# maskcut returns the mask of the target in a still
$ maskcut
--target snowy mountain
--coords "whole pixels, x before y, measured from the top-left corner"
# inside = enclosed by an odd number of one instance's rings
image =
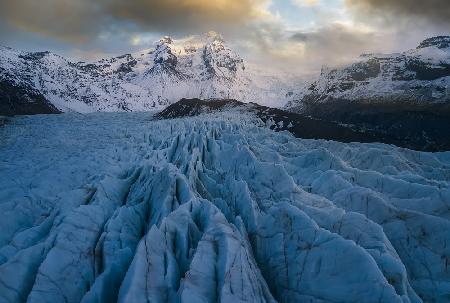
[[[405,104],[411,107],[449,107],[450,101],[450,36],[440,36],[424,40],[417,48],[403,53],[386,55],[376,54],[366,54],[361,56],[359,61],[344,67],[335,69],[323,68],[319,78],[297,94],[287,106],[292,110],[305,112],[314,111],[324,104],[344,107],[346,103],[369,104],[395,104],[400,105]]]
[[[0,128],[0,214],[0,302],[289,302],[403,303],[447,302],[450,283],[450,153],[423,153],[381,144],[340,143],[330,141],[297,139],[287,132],[273,132],[251,114],[235,112],[223,112],[172,120],[152,120],[150,113],[109,113],[46,115],[10,118],[8,123]]]
[[[1,108],[5,107],[13,113],[23,107],[23,98],[16,98],[15,90],[29,92],[25,97],[29,104],[52,105],[61,111],[89,112],[98,111],[145,111],[159,109],[183,98],[232,98],[247,102],[263,102],[277,106],[284,106],[285,93],[289,89],[282,79],[263,72],[260,68],[245,64],[242,58],[227,45],[221,36],[213,31],[205,35],[176,40],[166,37],[157,42],[154,49],[101,60],[93,63],[71,62],[60,56],[47,52],[30,53],[12,50],[4,47],[0,48],[0,86],[8,86],[7,91],[0,88],[0,92],[3,96]],[[5,105],[7,98],[10,102]]]
[[[320,119],[347,125],[359,131],[377,132],[389,136],[400,138],[405,142],[410,142],[412,146],[422,146],[426,150],[448,150],[450,146],[450,137],[448,133],[450,126],[450,37],[445,37],[426,38],[417,48],[400,54],[380,55],[363,55],[358,62],[339,69],[324,69],[319,78],[308,85],[287,104],[286,109]]]

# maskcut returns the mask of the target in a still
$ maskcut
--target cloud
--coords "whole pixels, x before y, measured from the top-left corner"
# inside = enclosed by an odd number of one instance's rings
[[[26,32],[32,32],[70,42],[81,43],[94,39],[103,31],[122,31],[132,28],[136,31],[176,33],[181,34],[214,29],[219,31],[236,30],[255,19],[262,19],[270,15],[265,8],[268,4],[267,0],[146,0],[99,0],[95,1],[85,0],[15,0],[13,1],[0,1],[0,17],[10,25]]]
[[[68,0],[42,0],[38,1],[30,0],[16,0],[12,1],[0,1],[0,17],[11,26],[26,32],[32,32],[51,37],[56,37],[66,41],[71,41],[77,43],[82,43],[94,35],[99,27],[101,15],[95,5],[91,5],[85,0],[74,1]]]
[[[318,73],[322,66],[336,66],[352,62],[363,53],[383,51],[390,46],[391,40],[385,39],[377,33],[363,26],[357,26],[336,22],[312,29],[302,30],[288,30],[280,23],[271,22],[263,25],[252,31],[247,31],[245,35],[238,39],[238,47],[247,59],[265,65],[269,64],[275,68],[280,68],[293,74],[302,75],[314,75]]]
[[[215,30],[240,27],[252,20],[262,18],[268,15],[265,9],[268,1],[248,0],[154,0],[137,0],[133,1],[125,0],[104,0],[106,3],[105,8],[109,14],[115,17],[135,22],[147,31],[166,31],[179,33],[183,33],[208,30],[213,29]]]
[[[221,33],[249,61],[261,61],[300,72],[317,71],[323,65],[335,65],[347,62],[364,52],[384,52],[404,50],[417,45],[423,38],[438,34],[444,34],[450,23],[449,0],[431,0],[427,1],[407,0],[329,0],[121,0],[0,0],[0,41],[21,48],[59,50],[69,56],[93,58],[101,54],[117,54],[134,51],[148,47],[162,35],[171,35],[178,37],[214,30]],[[306,18],[309,22],[297,22],[299,18]],[[291,10],[287,14],[282,8]]]
[[[315,6],[319,4],[320,0],[290,0],[294,3],[293,4],[297,5],[301,7]]]
[[[393,22],[400,17],[410,19],[415,19],[420,18],[434,24],[450,24],[450,1],[446,0],[394,0],[346,0],[346,4],[350,8],[366,16],[374,15],[383,16]]]
[[[374,32],[365,29],[361,29],[343,24],[335,23],[318,29],[314,31],[306,32],[296,32],[290,37],[290,41],[294,44],[300,44],[303,48],[303,65],[313,69],[325,64],[328,65],[338,65],[347,63],[353,60],[362,53],[376,51],[380,43],[381,38]]]

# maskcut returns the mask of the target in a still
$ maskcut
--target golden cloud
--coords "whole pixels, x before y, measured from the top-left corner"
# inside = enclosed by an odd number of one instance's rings
[[[140,30],[147,31],[157,31],[171,33],[189,33],[213,29],[220,31],[230,29],[237,29],[247,23],[271,15],[265,10],[270,0],[133,0],[100,0],[96,1],[82,0],[14,0],[14,1],[0,1],[0,17],[11,25],[25,31],[38,33],[64,40],[80,43],[98,35],[101,30],[113,27],[119,28],[124,25],[134,26]]]

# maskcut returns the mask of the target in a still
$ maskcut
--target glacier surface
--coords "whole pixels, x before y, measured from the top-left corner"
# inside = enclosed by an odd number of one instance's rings
[[[0,302],[359,302],[448,302],[450,298],[450,153],[424,153],[382,144],[339,143],[331,141],[298,139],[286,132],[274,132],[262,125],[255,117],[233,113],[219,113],[190,118],[157,121],[148,113],[98,113],[85,115],[69,114],[16,117],[0,129],[0,275]]]

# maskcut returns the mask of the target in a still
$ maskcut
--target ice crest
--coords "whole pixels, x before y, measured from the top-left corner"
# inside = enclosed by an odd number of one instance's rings
[[[258,118],[235,111],[160,121],[151,118],[148,113],[35,116],[23,117],[19,122],[0,128],[1,144],[0,214],[0,301],[9,302],[313,302],[384,302],[389,303],[446,302],[450,285],[448,266],[450,238],[450,154],[417,152],[381,144],[338,143],[333,141],[296,139],[286,132],[276,133],[263,126]]]

